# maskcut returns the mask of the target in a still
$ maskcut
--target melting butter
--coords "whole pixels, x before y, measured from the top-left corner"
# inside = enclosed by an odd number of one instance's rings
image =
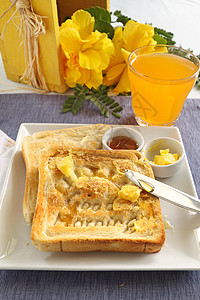
[[[147,192],[153,192],[154,188],[153,186],[145,181],[141,180],[139,180],[137,181],[141,184],[140,185],[142,188],[143,189]]]
[[[169,229],[172,230],[173,233],[175,233],[175,231],[174,226],[169,222],[171,221],[167,220],[167,215],[162,215],[163,223],[165,229]]]
[[[118,193],[119,198],[130,201],[130,202],[134,202],[137,201],[140,195],[141,189],[136,186],[130,185],[124,185]]]
[[[78,178],[77,177],[74,172],[74,166],[73,159],[71,155],[67,155],[69,156],[64,157],[61,161],[57,162],[57,166],[60,171],[67,177],[74,181]]]

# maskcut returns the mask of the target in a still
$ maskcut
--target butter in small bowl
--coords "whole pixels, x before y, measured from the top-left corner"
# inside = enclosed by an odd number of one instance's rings
[[[152,162],[151,160],[151,163],[158,165],[169,165],[175,163],[180,157],[181,156],[177,153],[170,153],[169,149],[164,149],[166,150],[160,150],[160,154],[154,156],[154,161]]]
[[[143,149],[143,154],[151,166],[154,172],[156,178],[157,177],[162,178],[166,178],[172,176],[180,169],[184,159],[184,149],[181,143],[175,139],[166,137],[161,137],[163,138],[157,138],[146,143]]]

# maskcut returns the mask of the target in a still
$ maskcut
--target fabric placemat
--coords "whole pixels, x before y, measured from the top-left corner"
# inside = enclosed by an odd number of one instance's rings
[[[36,299],[69,299],[73,300],[80,299],[84,300],[89,299],[99,300],[110,299],[130,300],[135,299],[154,299],[158,300],[179,299],[199,299],[200,291],[200,271],[167,271],[138,272],[134,271],[98,272],[86,272],[34,271],[0,270],[0,299]],[[66,96],[56,95],[49,96],[45,95],[25,95],[0,95],[0,129],[10,137],[15,140],[21,123],[94,123],[126,124],[136,124],[132,112],[130,97],[117,97],[117,101],[124,107],[121,118],[117,119],[112,116],[108,119],[100,115],[95,106],[91,103],[85,102],[84,106],[78,114],[74,116],[70,113],[66,114],[61,113],[63,103],[64,103]],[[200,165],[199,159],[200,139],[200,107],[198,99],[188,99],[185,104],[180,118],[176,125],[180,130],[198,194],[200,195],[200,190],[199,185],[200,179],[199,175]],[[154,255],[150,258],[154,260]]]

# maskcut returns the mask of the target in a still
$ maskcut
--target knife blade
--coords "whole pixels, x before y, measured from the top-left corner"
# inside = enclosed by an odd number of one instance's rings
[[[200,201],[199,199],[194,197],[179,190],[161,182],[134,171],[127,169],[126,168],[125,173],[125,174],[134,184],[153,195],[163,199],[173,204],[191,211],[193,211],[197,213],[200,213]]]

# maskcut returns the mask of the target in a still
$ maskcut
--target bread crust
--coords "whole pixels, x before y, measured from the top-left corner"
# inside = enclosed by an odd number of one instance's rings
[[[26,176],[25,189],[23,203],[23,214],[26,221],[29,226],[31,226],[36,204],[37,198],[39,174],[38,170],[39,158],[39,154],[40,150],[50,146],[54,146],[55,144],[63,146],[78,147],[92,149],[101,149],[102,145],[102,135],[112,126],[104,124],[93,124],[95,125],[79,126],[65,129],[57,130],[52,130],[34,133],[32,136],[27,136],[23,139],[22,144],[22,152],[26,168]]]
[[[160,204],[158,198],[144,192],[142,192],[138,202],[134,204],[130,203],[118,210],[113,210],[113,202],[118,198],[118,192],[123,185],[132,184],[123,173],[126,168],[132,169],[143,174],[150,177],[154,176],[151,168],[149,164],[143,160],[141,153],[129,150],[119,150],[112,151],[69,148],[58,145],[53,147],[47,148],[40,152],[39,163],[39,183],[36,207],[31,232],[31,238],[34,246],[42,251],[71,251],[75,252],[90,251],[109,251],[132,252],[143,252],[152,253],[160,251],[165,241],[165,233],[162,220]],[[73,158],[74,166],[72,171],[76,179],[70,177],[68,178],[57,168],[56,163],[65,157],[70,155]],[[136,230],[134,223],[139,220],[143,220],[145,225],[144,229]],[[85,172],[83,175],[79,172]],[[66,184],[67,187],[62,187]]]

